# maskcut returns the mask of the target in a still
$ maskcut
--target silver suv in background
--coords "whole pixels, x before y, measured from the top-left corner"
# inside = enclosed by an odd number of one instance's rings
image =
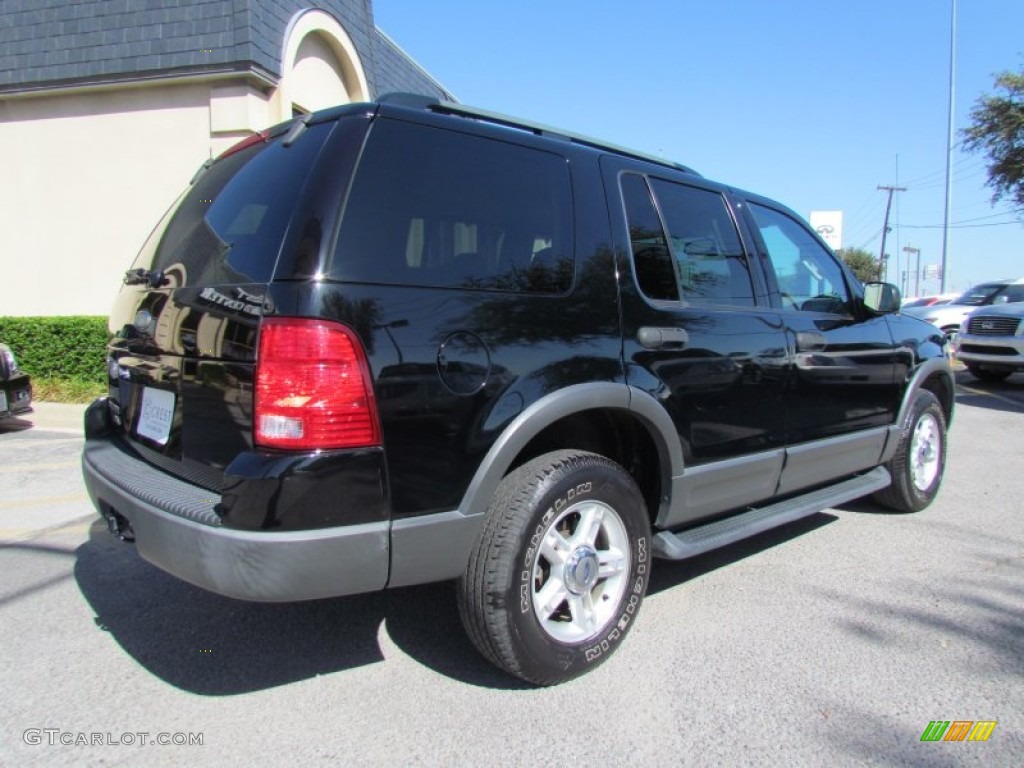
[[[959,347],[957,355],[974,377],[984,381],[1001,381],[1016,371],[1024,371],[1024,302],[984,307],[976,310],[969,315],[958,337]]]
[[[968,315],[979,307],[1019,302],[1024,301],[1024,278],[999,280],[983,283],[973,287],[948,304],[917,307],[904,307],[901,311],[905,314],[926,320],[939,328],[952,340],[956,337]]]

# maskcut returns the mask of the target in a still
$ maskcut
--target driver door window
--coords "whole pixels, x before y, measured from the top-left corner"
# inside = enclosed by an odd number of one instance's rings
[[[749,207],[759,230],[778,284],[784,309],[847,315],[850,311],[850,296],[842,270],[834,258],[814,237],[809,230],[794,219],[779,211],[752,203]]]

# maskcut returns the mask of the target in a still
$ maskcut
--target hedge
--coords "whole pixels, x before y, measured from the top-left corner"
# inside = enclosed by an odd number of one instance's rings
[[[107,318],[100,316],[62,316],[58,317],[0,317],[0,341],[11,348],[21,368],[31,375],[56,379],[103,382],[105,378],[105,349],[108,338]]]

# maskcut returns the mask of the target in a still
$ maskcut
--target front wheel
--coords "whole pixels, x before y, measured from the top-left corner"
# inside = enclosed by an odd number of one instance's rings
[[[929,391],[923,390],[918,392],[903,424],[900,441],[895,454],[886,466],[892,476],[892,484],[874,495],[875,500],[884,506],[903,512],[917,512],[927,507],[936,497],[943,477],[946,452],[946,418],[938,399]]]
[[[485,657],[509,673],[534,684],[549,685],[571,679],[601,664],[618,646],[636,618],[649,580],[649,526],[644,498],[630,475],[616,463],[598,454],[558,450],[531,461],[509,474],[501,483],[487,513],[487,519],[458,590],[460,614],[470,638]]]

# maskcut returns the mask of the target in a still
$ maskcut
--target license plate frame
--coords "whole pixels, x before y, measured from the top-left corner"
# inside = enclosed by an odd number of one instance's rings
[[[174,417],[176,402],[175,392],[144,386],[141,398],[136,426],[136,434],[162,446],[166,444],[169,438]]]

